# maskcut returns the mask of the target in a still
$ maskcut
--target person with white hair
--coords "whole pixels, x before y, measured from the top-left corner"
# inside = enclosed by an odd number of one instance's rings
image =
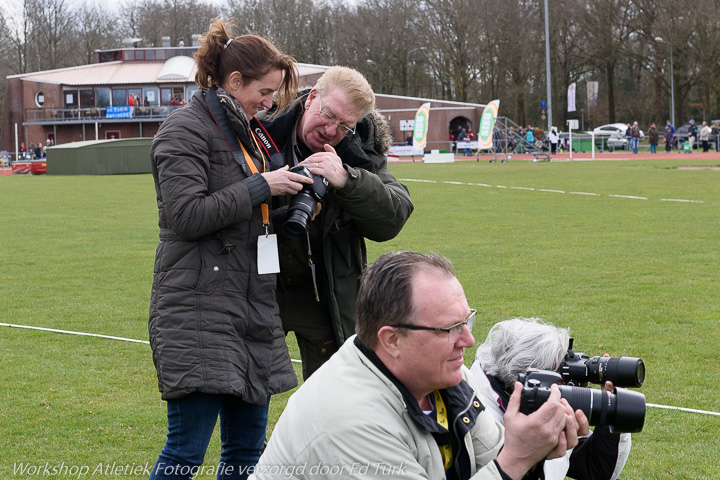
[[[484,343],[478,347],[471,371],[480,388],[481,399],[490,413],[501,423],[518,375],[532,369],[558,371],[567,351],[570,337],[569,330],[557,327],[538,318],[515,318],[495,324],[490,330]],[[579,445],[569,451],[562,457],[544,461],[544,471],[546,480],[570,478],[585,480],[617,479],[627,460],[631,446],[630,433],[612,434],[607,427],[597,427],[592,434],[579,439]],[[609,391],[614,392],[613,382],[606,382],[603,387]]]
[[[496,421],[477,395],[472,375],[464,365],[464,351],[474,345],[472,330],[477,311],[471,308],[451,263],[445,257],[411,252],[394,252],[382,255],[365,270],[360,283],[357,304],[357,332],[293,394],[278,421],[250,480],[276,480],[280,478],[302,480],[369,479],[417,480],[421,479],[476,480],[542,479],[542,459],[560,457],[577,444],[578,436],[589,432],[588,421],[582,410],[574,411],[553,385],[547,401],[529,416],[519,412],[521,387],[518,382],[508,406],[505,426]]]

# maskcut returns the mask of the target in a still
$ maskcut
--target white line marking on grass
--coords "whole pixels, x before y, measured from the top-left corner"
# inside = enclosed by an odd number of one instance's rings
[[[98,334],[57,329],[24,325],[0,323],[0,326],[34,330],[49,332],[92,337],[130,342],[134,343],[149,344],[149,341],[113,336]],[[646,406],[665,409],[670,409],[703,414],[720,416],[720,413],[680,407],[662,405],[647,403]],[[302,360],[291,359],[292,362],[298,363],[302,363]]]
[[[73,335],[94,337],[128,342],[145,344],[149,345],[149,341],[121,337],[90,333],[64,330],[41,327],[4,323],[0,323],[0,326],[43,331],[57,333],[68,334]],[[303,362],[301,360],[291,359],[292,362],[301,363]]]
[[[432,183],[437,183],[437,182],[433,180],[417,179],[403,178],[398,180],[401,180],[399,181],[413,182]]]
[[[148,344],[149,346],[149,341],[112,336],[97,334],[81,332],[47,328],[14,324],[0,323],[0,326],[5,326],[9,327],[35,330],[67,334],[85,336],[95,337],[130,342]]]
[[[648,198],[646,197],[636,196],[626,195],[622,195],[608,194],[609,197],[619,198],[634,199],[644,200],[648,200]]]
[[[694,203],[706,203],[703,201],[697,200],[677,199],[671,199],[661,198],[660,201],[671,202],[675,202]]]
[[[441,183],[455,185],[461,185],[478,186],[491,188],[519,190],[543,192],[554,193],[568,193],[574,195],[594,196],[599,197],[604,195],[598,193],[575,191],[568,192],[561,190],[516,186],[494,185],[479,183],[470,183],[454,181],[444,181],[440,182],[432,180],[404,178],[400,178],[399,181],[410,182],[433,183]],[[667,202],[706,204],[706,202],[700,200],[682,199],[661,198],[660,201]],[[611,194],[605,195],[614,198],[619,198],[643,200],[649,200],[649,197],[640,196]],[[720,205],[718,202],[713,202],[712,205]]]
[[[664,409],[679,410],[687,412],[698,413],[708,415],[720,416],[720,412],[716,412],[700,410],[680,407],[660,405],[656,404],[647,403],[646,406]]]

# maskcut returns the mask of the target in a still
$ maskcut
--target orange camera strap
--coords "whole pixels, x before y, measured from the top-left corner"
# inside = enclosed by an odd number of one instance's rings
[[[205,97],[207,106],[214,121],[220,130],[227,143],[234,158],[248,176],[247,167],[253,175],[259,173],[258,169],[251,157],[242,143],[238,138],[230,125],[225,112],[219,103],[216,92],[216,87],[214,86],[207,90]],[[261,208],[263,223],[267,237],[269,225],[269,206],[267,202],[261,204]],[[255,144],[263,166],[263,173],[265,173],[265,161],[263,157],[262,149],[258,144],[254,135],[250,131],[250,136],[253,140]],[[244,155],[244,163],[239,159],[238,144]]]
[[[258,174],[259,172],[254,162],[250,156],[242,143],[238,139],[238,143],[239,143],[245,157],[245,160],[253,174]],[[263,224],[266,230],[266,235],[268,230],[269,222],[269,208],[268,203],[261,203],[261,209],[263,220]],[[257,144],[257,140],[255,140],[255,137],[251,135],[257,147],[259,152],[261,152],[260,148]],[[263,160],[263,173],[265,173],[265,163]],[[262,158],[262,152],[261,155]]]

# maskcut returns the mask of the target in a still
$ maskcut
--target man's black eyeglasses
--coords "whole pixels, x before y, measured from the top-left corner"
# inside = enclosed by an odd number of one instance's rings
[[[454,343],[458,339],[462,332],[463,327],[466,326],[472,331],[476,317],[477,311],[476,309],[470,309],[470,312],[464,321],[460,322],[449,327],[433,327],[410,324],[394,324],[389,326],[396,328],[404,328],[412,330],[423,330],[441,332],[446,332],[448,335],[448,343]],[[452,335],[454,331],[456,335]]]

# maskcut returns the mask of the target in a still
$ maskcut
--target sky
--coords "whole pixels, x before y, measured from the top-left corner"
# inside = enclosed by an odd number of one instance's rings
[[[74,7],[86,4],[93,5],[100,5],[104,8],[116,8],[125,2],[121,1],[108,2],[108,0],[64,0],[68,5]],[[0,8],[5,12],[10,11],[15,13],[19,13],[22,7],[22,0],[0,0]],[[224,0],[203,0],[206,2],[218,5],[226,3]]]
[[[80,6],[86,5],[97,5],[105,9],[115,10],[121,8],[123,4],[135,1],[133,0],[114,0],[110,1],[106,0],[64,0],[67,6],[74,9]],[[15,19],[15,24],[18,24],[21,17],[23,0],[0,0],[0,10],[4,15]],[[227,0],[199,0],[199,1],[219,6],[226,6]]]

